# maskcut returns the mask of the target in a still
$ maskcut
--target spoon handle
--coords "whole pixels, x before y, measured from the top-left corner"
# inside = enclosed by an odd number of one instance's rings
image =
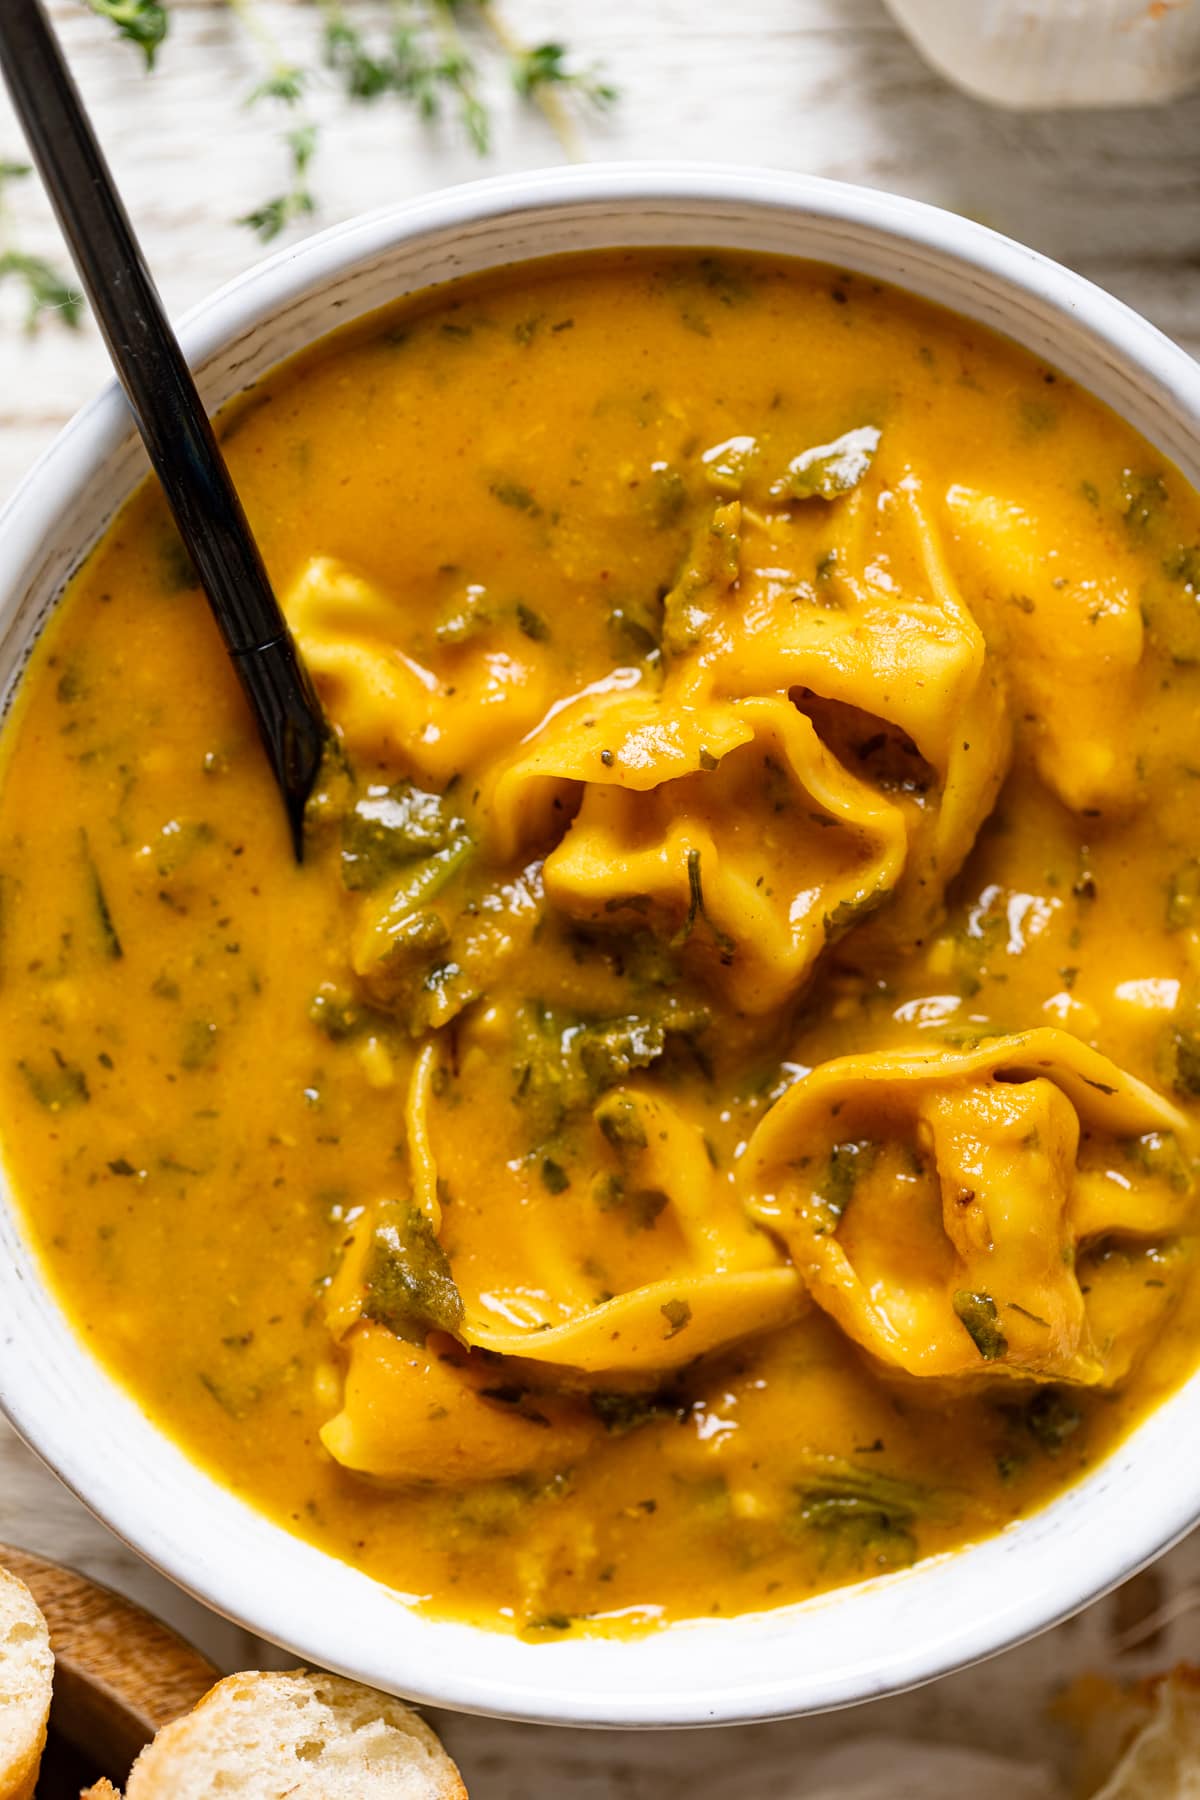
[[[253,712],[285,803],[297,859],[302,859],[304,809],[318,773],[329,729],[284,617],[204,407],[40,0],[0,0],[0,69],[152,462]]]

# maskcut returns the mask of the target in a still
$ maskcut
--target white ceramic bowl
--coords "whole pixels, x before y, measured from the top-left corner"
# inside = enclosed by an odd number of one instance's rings
[[[303,1657],[421,1701],[556,1723],[655,1726],[752,1720],[830,1708],[905,1688],[985,1656],[1061,1619],[1159,1553],[1200,1517],[1200,1462],[1180,1449],[1200,1439],[1200,1376],[1171,1398],[1095,1473],[1038,1514],[989,1541],[891,1577],[768,1614],[686,1624],[628,1643],[580,1640],[534,1645],[414,1614],[385,1588],[271,1524],[193,1466],[93,1361],[48,1293],[11,1205],[0,1208],[0,1399],[18,1430],[102,1519],[155,1565],[205,1602]],[[286,250],[225,289],[187,319],[181,335],[207,401],[216,406],[303,344],[393,297],[461,274],[561,251],[632,245],[714,246],[813,257],[894,282],[1005,332],[1074,377],[1137,427],[1194,482],[1200,478],[1200,367],[1125,306],[1040,256],[973,223],[900,198],[802,177],[716,168],[623,166],[532,174],[481,183],[366,217]],[[33,471],[0,521],[0,686],[9,691],[48,608],[144,469],[121,397],[111,387],[79,415]]]

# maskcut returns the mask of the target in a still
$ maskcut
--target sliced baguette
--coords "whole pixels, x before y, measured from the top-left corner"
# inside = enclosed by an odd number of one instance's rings
[[[45,1741],[53,1678],[53,1659],[46,1622],[24,1583],[0,1568],[0,1800],[32,1800]]]
[[[189,1715],[165,1727],[137,1759],[129,1777],[125,1800],[209,1800],[217,1793],[225,1800],[466,1800],[466,1791],[456,1768],[431,1730],[405,1704],[342,1678],[302,1671],[277,1674],[248,1672],[221,1680]]]
[[[1200,1800],[1200,1669],[1181,1664],[1164,1676],[1139,1682],[1115,1697],[1092,1729],[1108,1750],[1106,1779],[1087,1788],[1096,1800]]]

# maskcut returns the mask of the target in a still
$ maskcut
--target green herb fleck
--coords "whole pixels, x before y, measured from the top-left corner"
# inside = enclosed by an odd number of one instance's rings
[[[1200,1096],[1200,1031],[1186,1026],[1180,1025],[1173,1028],[1168,1039],[1173,1084],[1178,1091],[1189,1096]]]
[[[81,839],[88,887],[93,912],[98,924],[105,955],[114,961],[123,957],[122,945],[114,924],[108,901],[90,849],[90,844],[86,828],[81,828]]]
[[[596,1107],[593,1115],[597,1124],[610,1145],[620,1153],[643,1150],[647,1147],[646,1131],[637,1102],[631,1095],[618,1091],[606,1095]]]
[[[1194,1184],[1192,1171],[1180,1147],[1177,1137],[1171,1132],[1151,1132],[1132,1139],[1123,1140],[1121,1147],[1132,1162],[1148,1175],[1165,1181],[1172,1190],[1181,1193],[1190,1192]]]
[[[986,1293],[958,1290],[953,1297],[953,1310],[984,1360],[992,1361],[1007,1355],[1008,1342],[1000,1325],[995,1300]]]
[[[698,922],[703,920],[724,958],[731,958],[736,950],[736,943],[730,935],[717,926],[706,911],[702,889],[701,850],[693,848],[687,852],[687,869],[689,888],[689,907],[683,924],[670,941],[672,948],[679,948],[689,943]]]
[[[1142,537],[1169,496],[1161,475],[1157,473],[1142,473],[1127,468],[1122,471],[1120,486],[1122,501],[1122,516],[1131,535]]]
[[[541,1179],[548,1192],[554,1195],[560,1194],[570,1187],[570,1179],[562,1165],[553,1158],[546,1156],[541,1163]]]
[[[1197,922],[1198,906],[1200,902],[1200,859],[1193,858],[1172,872],[1168,882],[1166,912],[1166,924],[1168,929],[1173,931],[1187,928]]]
[[[691,1321],[692,1315],[690,1304],[685,1299],[673,1298],[662,1304],[660,1311],[669,1328],[666,1335],[669,1340],[686,1328]]]
[[[36,1101],[47,1110],[56,1113],[90,1101],[90,1093],[86,1077],[82,1070],[69,1063],[56,1048],[51,1048],[52,1067],[34,1066],[21,1059],[17,1065]]]
[[[1084,1422],[1082,1413],[1067,1391],[1054,1386],[1047,1386],[1038,1389],[1021,1411],[1021,1421],[1045,1453],[1057,1455],[1068,1440]]]
[[[623,639],[640,658],[653,658],[659,654],[661,633],[661,612],[635,600],[623,602],[610,611],[609,624],[614,634]]]
[[[183,1068],[190,1071],[201,1069],[211,1064],[215,1056],[219,1040],[219,1028],[212,1020],[200,1018],[189,1021],[184,1032],[180,1061]]]
[[[822,1178],[818,1196],[824,1208],[835,1222],[840,1222],[853,1196],[859,1180],[870,1168],[878,1153],[878,1146],[872,1140],[847,1140],[834,1144],[830,1152],[825,1172]]]
[[[516,617],[519,628],[526,637],[535,642],[546,642],[551,636],[550,627],[544,618],[524,602],[518,602],[516,606]]]
[[[512,509],[525,512],[532,516],[539,516],[542,510],[530,488],[514,480],[502,479],[489,484],[489,492],[501,504]]]
[[[590,1407],[611,1435],[621,1436],[645,1424],[680,1416],[681,1403],[663,1394],[616,1390],[590,1392],[589,1399]]]

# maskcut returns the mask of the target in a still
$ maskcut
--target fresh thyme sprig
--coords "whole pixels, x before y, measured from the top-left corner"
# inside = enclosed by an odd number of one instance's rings
[[[287,56],[265,27],[256,0],[226,0],[229,7],[260,52],[265,72],[248,97],[251,102],[275,102],[292,110],[296,119],[283,134],[290,176],[288,189],[244,214],[239,221],[266,241],[317,208],[309,177],[319,143],[318,128],[304,108],[319,80],[331,81],[351,100],[369,104],[389,95],[413,106],[420,119],[431,124],[452,113],[473,148],[485,155],[492,146],[492,120],[481,94],[474,46],[492,42],[502,59],[518,96],[543,112],[570,158],[582,155],[574,114],[581,109],[604,109],[616,101],[616,89],[593,69],[575,68],[567,47],[558,41],[527,45],[510,30],[494,0],[391,0],[391,19],[384,31],[368,34],[353,17],[354,0],[311,0],[320,15],[321,69]],[[110,20],[121,35],[140,49],[151,68],[170,27],[171,0],[86,0],[94,11]]]
[[[91,9],[114,24],[120,35],[138,47],[144,55],[148,68],[153,66],[156,53],[166,36],[168,29],[168,12],[162,0],[88,0]]]
[[[262,242],[268,242],[280,234],[290,223],[315,211],[315,201],[307,175],[318,143],[318,128],[303,110],[309,83],[309,71],[289,58],[265,24],[253,0],[228,0],[232,11],[236,14],[255,43],[264,64],[264,75],[248,95],[248,104],[275,103],[289,110],[297,121],[282,134],[288,157],[289,188],[241,216],[237,222],[253,230]]]
[[[54,265],[45,259],[0,243],[0,283],[15,282],[23,287],[28,301],[27,328],[34,331],[45,313],[54,313],[67,327],[76,328],[80,324],[83,308],[83,297],[79,290],[68,282]],[[4,190],[10,182],[27,178],[32,172],[29,165],[14,161],[0,160],[0,231],[5,226]]]
[[[349,99],[368,103],[390,94],[413,103],[421,120],[432,122],[442,117],[444,99],[453,99],[468,139],[482,155],[490,148],[490,121],[477,92],[475,67],[458,26],[457,7],[448,0],[428,0],[421,6],[409,0],[393,0],[391,29],[381,46],[368,38],[349,16],[341,0],[317,0],[322,17],[322,41],[325,63]]]
[[[285,140],[290,153],[292,181],[288,190],[239,218],[236,222],[254,230],[261,242],[268,242],[280,234],[293,220],[315,212],[315,201],[307,183],[307,171],[316,146],[317,127],[307,122],[286,133]]]

